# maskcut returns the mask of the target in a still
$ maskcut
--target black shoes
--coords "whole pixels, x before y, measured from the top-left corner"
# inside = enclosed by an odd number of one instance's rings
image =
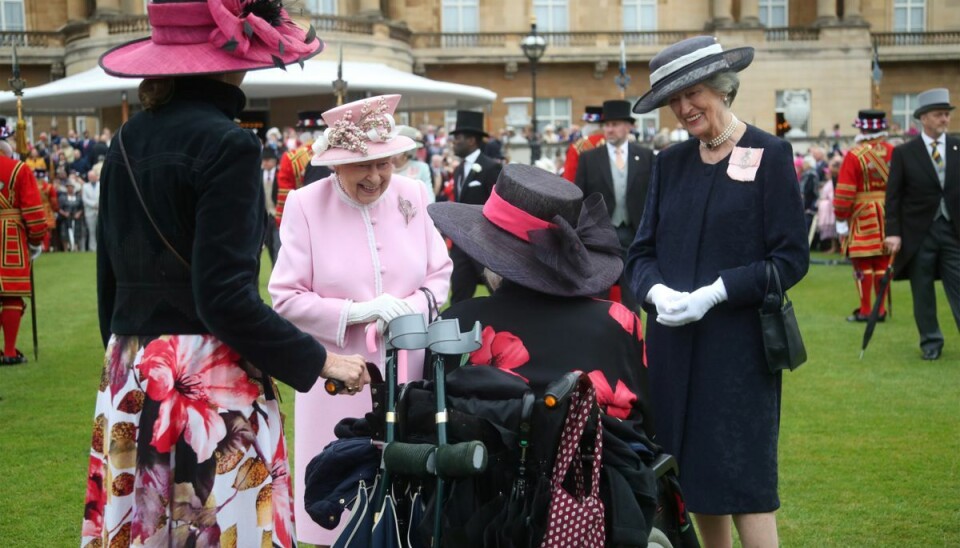
[[[850,316],[845,319],[849,322],[867,322],[869,319],[869,314],[865,315],[860,313],[858,309],[854,309]],[[880,322],[884,322],[886,317],[886,313],[879,314],[878,321]]]
[[[17,350],[17,355],[12,357],[3,355],[4,356],[0,356],[0,366],[4,366],[17,365],[27,363],[27,359],[21,351]]]
[[[924,349],[922,355],[922,359],[931,361],[939,359],[943,350],[939,348],[932,348],[930,349]]]

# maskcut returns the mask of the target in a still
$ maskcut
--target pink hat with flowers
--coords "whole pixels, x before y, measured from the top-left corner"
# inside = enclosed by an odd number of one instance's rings
[[[323,112],[322,117],[328,127],[312,146],[314,154],[311,164],[319,166],[332,166],[364,162],[393,156],[416,148],[416,142],[408,137],[400,135],[393,114],[401,98],[399,94],[368,97]]]
[[[150,37],[137,40],[110,49],[100,57],[99,63],[106,73],[116,76],[153,78],[183,75],[213,74],[271,68],[304,61],[320,52],[323,46],[312,26],[306,31],[291,21],[280,0],[153,0],[147,7],[152,32]]]

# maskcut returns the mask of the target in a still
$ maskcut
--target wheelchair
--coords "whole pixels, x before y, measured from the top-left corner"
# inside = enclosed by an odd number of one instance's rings
[[[582,394],[590,379],[577,371],[565,374],[537,395],[524,381],[495,367],[466,365],[462,357],[479,346],[480,325],[462,334],[455,320],[440,320],[426,327],[421,316],[403,316],[388,325],[388,350],[384,376],[370,364],[373,412],[362,418],[349,419],[338,425],[338,439],[311,463],[307,470],[305,502],[312,519],[327,528],[340,506],[316,502],[334,499],[350,510],[345,528],[333,547],[446,546],[461,548],[520,548],[541,546],[547,531],[557,453],[573,394]],[[627,547],[684,548],[699,546],[679,488],[677,462],[639,432],[618,419],[600,413],[595,402],[574,458],[576,470],[592,470],[597,427],[603,430],[599,489],[585,473],[568,474],[562,485],[569,492],[598,492],[603,503],[605,546]],[[396,386],[395,370],[406,349],[429,349],[432,378]],[[340,459],[367,463],[364,473],[341,474],[328,465],[339,444],[351,444],[365,453],[365,458]],[[331,474],[347,478],[339,492],[356,493],[348,499],[334,493],[333,488],[317,489],[310,487]],[[310,509],[320,506],[327,510],[316,515]],[[326,387],[332,393],[339,389],[335,382]]]

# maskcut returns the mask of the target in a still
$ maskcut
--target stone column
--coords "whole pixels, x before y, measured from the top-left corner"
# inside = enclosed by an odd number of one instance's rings
[[[95,16],[104,15],[117,15],[121,13],[121,9],[120,0],[96,0]]]
[[[68,22],[82,21],[86,19],[87,17],[84,0],[67,0],[67,18]]]
[[[850,24],[855,24],[859,25],[864,23],[861,12],[862,0],[844,0],[844,22]]]
[[[732,13],[732,0],[712,0],[713,21],[713,25],[717,27],[724,27],[731,26],[733,22]]]
[[[835,25],[838,21],[836,7],[836,0],[817,0],[817,19],[814,26],[826,26]]]
[[[741,0],[739,26],[748,27],[755,27],[760,26],[759,11],[759,0]]]

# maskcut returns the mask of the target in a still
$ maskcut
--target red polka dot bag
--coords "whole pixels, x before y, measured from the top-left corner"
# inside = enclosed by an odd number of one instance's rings
[[[600,497],[600,473],[602,462],[602,427],[599,417],[599,409],[595,403],[596,389],[588,382],[580,382],[577,391],[571,394],[570,405],[562,433],[558,455],[552,474],[551,487],[551,499],[547,529],[541,548],[599,548],[604,546],[605,538],[604,505]],[[596,438],[593,448],[593,458],[589,494],[585,491],[583,466],[582,439],[588,419],[595,413],[596,419]],[[572,471],[573,492],[568,492],[564,485],[568,475]]]

